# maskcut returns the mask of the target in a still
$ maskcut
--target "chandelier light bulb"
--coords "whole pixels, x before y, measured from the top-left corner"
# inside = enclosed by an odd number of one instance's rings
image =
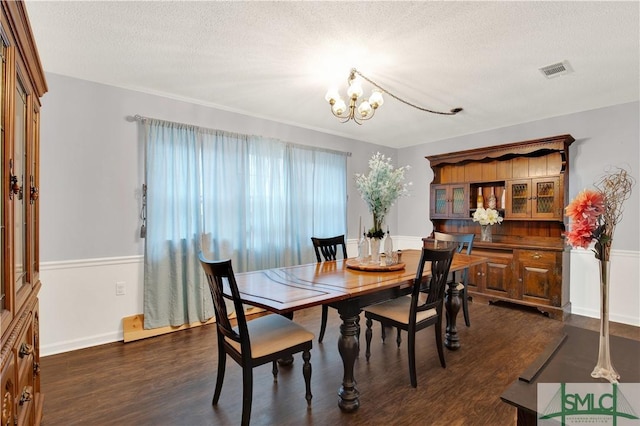
[[[346,110],[346,106],[345,102],[341,99],[337,99],[333,105],[332,108],[333,112],[338,115],[342,115],[345,111]]]
[[[375,109],[384,104],[384,100],[381,92],[377,91],[374,90],[371,95],[369,99],[369,102],[371,106]]]
[[[372,111],[372,107],[369,101],[364,100],[360,105],[359,104],[358,111],[363,118],[369,116],[369,113],[370,115]]]
[[[363,95],[363,90],[361,84],[357,81],[353,81],[350,85],[347,91],[348,97],[355,100],[358,98]]]
[[[338,91],[335,89],[329,89],[325,96],[325,100],[331,104],[332,103],[336,101],[341,98],[340,97]]]

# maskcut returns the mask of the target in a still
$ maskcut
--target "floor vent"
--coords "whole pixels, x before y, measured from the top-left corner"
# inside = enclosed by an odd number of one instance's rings
[[[542,74],[547,78],[552,78],[571,73],[573,70],[571,66],[568,61],[564,61],[557,63],[553,64],[543,67],[539,69]]]

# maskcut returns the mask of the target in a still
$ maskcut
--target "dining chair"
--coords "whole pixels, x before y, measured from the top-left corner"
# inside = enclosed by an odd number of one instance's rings
[[[366,321],[366,360],[370,360],[370,348],[372,336],[372,326],[373,320],[380,322],[384,326],[388,326],[408,331],[408,351],[410,382],[412,387],[417,387],[415,351],[416,332],[430,326],[434,325],[436,344],[440,362],[442,367],[446,368],[443,345],[442,330],[443,304],[445,288],[450,267],[457,246],[452,244],[441,249],[423,248],[412,288],[411,297],[400,297],[378,304],[369,306],[364,309]],[[430,278],[428,286],[423,286],[423,274],[426,262],[430,262]],[[426,299],[419,297],[428,288]]]
[[[469,234],[449,234],[434,231],[433,235],[436,241],[449,241],[457,243],[457,252],[460,253],[466,248],[465,254],[469,255],[471,254],[475,235],[473,233]],[[464,318],[466,326],[470,327],[470,320],[468,304],[468,294],[467,294],[469,274],[469,268],[465,268],[461,272],[460,280],[456,281],[456,272],[453,272],[452,279],[448,282],[457,282],[457,288],[461,295]]]
[[[212,404],[216,405],[219,400],[224,379],[227,354],[242,367],[243,380],[242,413],[241,425],[248,425],[250,421],[253,385],[253,368],[271,362],[274,382],[277,382],[278,367],[277,360],[289,357],[296,353],[302,352],[303,365],[302,369],[306,387],[305,397],[310,408],[312,396],[310,385],[311,373],[310,354],[314,334],[303,327],[280,315],[271,314],[247,321],[230,260],[216,261],[207,260],[201,252],[199,258],[207,279],[213,300],[217,331],[218,367],[215,389]],[[235,310],[237,325],[232,327],[225,300],[231,301]]]
[[[336,260],[340,246],[342,249],[342,255],[343,259],[347,259],[347,253],[345,239],[344,235],[340,235],[335,237],[325,238],[321,238],[311,237],[317,260],[317,262]],[[321,327],[318,340],[321,343],[325,334],[328,317],[328,305],[322,305]]]

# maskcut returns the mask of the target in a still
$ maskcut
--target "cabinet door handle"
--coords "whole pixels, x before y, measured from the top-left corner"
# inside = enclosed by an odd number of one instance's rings
[[[32,354],[33,352],[33,346],[26,343],[22,343],[20,347],[19,354],[20,358],[24,358],[24,357]]]
[[[17,200],[22,200],[23,194],[23,188],[18,183],[18,177],[14,175],[10,175],[10,184],[9,199],[13,199],[14,195],[17,195]]]
[[[32,204],[36,201],[38,200],[39,195],[39,191],[38,187],[31,187],[30,192],[30,203]]]
[[[33,401],[32,400],[33,396],[31,388],[28,386],[23,389],[20,399],[19,404],[22,405],[27,402]]]
[[[543,256],[537,253],[533,255],[532,254],[532,258],[537,260],[538,259],[539,259]]]
[[[22,200],[22,194],[23,190],[21,185],[19,185],[19,180],[18,176],[13,174],[13,159],[9,159],[9,199],[12,200],[15,194],[18,196],[18,200]]]
[[[20,185],[18,185],[18,177],[14,175],[11,175],[10,178],[10,193],[14,195],[18,194],[20,190]]]
[[[32,204],[38,199],[39,195],[39,189],[38,187],[34,185],[34,177],[30,175],[30,204]]]

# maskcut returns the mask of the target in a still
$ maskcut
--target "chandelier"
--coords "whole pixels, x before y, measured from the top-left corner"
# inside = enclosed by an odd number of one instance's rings
[[[435,114],[448,115],[454,115],[463,110],[463,108],[455,108],[447,112],[436,111],[421,107],[404,100],[385,89],[375,82],[365,76],[355,68],[352,68],[348,79],[348,85],[347,93],[349,101],[348,106],[340,96],[336,90],[329,90],[325,97],[331,106],[331,113],[343,123],[352,120],[358,124],[370,119],[374,116],[375,112],[384,102],[382,93],[386,93],[393,98],[403,103],[419,110]],[[362,97],[363,91],[362,86],[356,75],[376,87],[368,99],[363,99],[358,105],[358,100]]]

